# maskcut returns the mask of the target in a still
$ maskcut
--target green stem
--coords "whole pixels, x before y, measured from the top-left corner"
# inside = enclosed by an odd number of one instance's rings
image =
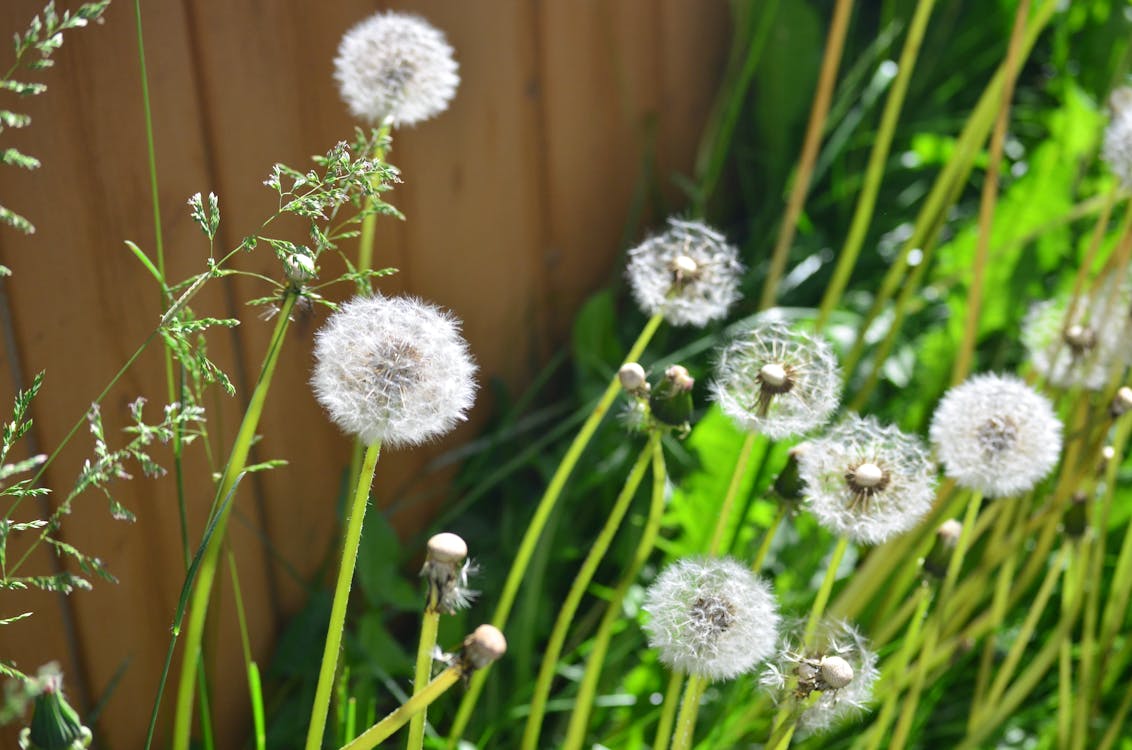
[[[746,436],[740,450],[736,465],[733,471],[726,494],[720,508],[708,551],[709,556],[718,556],[721,547],[725,530],[728,524],[735,501],[739,493],[739,489],[747,473],[747,469],[758,433],[750,432]]]
[[[556,470],[536,508],[522,539],[506,580],[491,623],[500,630],[504,630],[516,597],[544,528],[557,504],[568,479],[600,423],[611,406],[620,389],[619,378],[615,373],[605,391],[574,439]],[[449,737],[448,746],[453,748],[467,726],[484,685],[489,668],[483,668],[474,674],[457,711]],[[638,359],[664,319],[658,313],[649,319],[624,361],[632,362]]]
[[[369,494],[381,448],[380,441],[367,447],[359,480],[355,489],[345,533],[341,563],[339,568],[329,623],[306,743],[306,750],[317,750],[321,748],[344,628],[346,612]]]
[[[771,545],[776,534],[787,514],[787,509],[785,504],[780,504],[777,511],[774,519],[769,527],[764,533],[762,540],[750,566],[752,571],[756,573],[760,572],[767,556]]]
[[[887,686],[888,692],[878,717],[868,735],[867,750],[878,750],[888,739],[888,728],[892,721],[900,694],[898,683],[905,673],[913,655],[920,643],[920,637],[925,616],[931,600],[930,589],[927,585],[921,585],[911,602],[915,602],[915,610],[899,650],[885,670],[885,683],[878,687],[878,696]]]
[[[234,502],[234,498],[222,506],[218,504],[227,497],[243,473],[290,320],[290,314],[297,296],[289,292],[284,299],[256,386],[252,393],[218,489],[212,512],[219,512],[213,533],[203,554],[191,598],[175,712],[173,750],[189,750],[193,704],[193,682],[200,660],[204,626],[221,547],[225,538],[226,527]]]
[[[674,732],[672,737],[671,750],[687,750],[691,748],[702,690],[706,683],[704,678],[696,675],[689,675],[684,690],[684,694]]]
[[[673,670],[670,676],[663,700],[656,731],[653,750],[668,750],[669,743],[676,715],[676,709],[680,701],[681,690],[684,680],[684,674],[677,670]]]
[[[437,641],[440,613],[432,608],[434,603],[430,601],[423,614],[414,674],[413,695],[420,693],[430,680],[433,660],[433,651]],[[412,717],[410,721],[407,750],[422,750],[427,712],[427,706]]]
[[[340,750],[370,750],[378,745],[403,726],[416,714],[424,710],[441,695],[459,681],[465,670],[461,665],[455,665],[446,669],[419,692],[415,694],[401,706],[389,714],[379,722],[365,731],[360,736],[343,746]]]
[[[849,543],[848,537],[842,536],[838,541],[831,555],[827,570],[810,611],[804,633],[803,642],[806,649],[811,645],[819,622],[824,613],[830,597],[837,573]]]
[[[560,609],[544,652],[536,681],[521,745],[522,750],[536,750],[554,674],[570,626],[573,622],[582,598],[622,521],[653,457],[653,447],[659,443],[661,432],[654,430],[631,470],[605,522],[582,564]]]
[[[598,682],[615,625],[621,618],[623,601],[629,589],[636,581],[637,576],[653,550],[662,519],[665,501],[666,469],[661,442],[657,441],[652,446],[653,483],[649,514],[632,561],[611,597],[593,640],[591,650],[572,710],[562,750],[580,750],[584,741],[590,713],[593,705]]]

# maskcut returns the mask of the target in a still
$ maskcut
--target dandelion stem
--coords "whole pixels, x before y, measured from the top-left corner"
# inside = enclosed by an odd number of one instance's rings
[[[568,479],[600,423],[608,411],[620,389],[620,382],[615,372],[603,394],[574,439],[556,470],[536,508],[517,550],[492,620],[494,627],[504,630],[516,597],[545,526],[560,497]],[[489,668],[479,670],[472,676],[468,689],[460,703],[449,737],[448,747],[454,747],[467,725],[483,688]],[[651,316],[623,362],[632,362],[638,359],[664,319],[661,313]]]
[[[525,750],[536,750],[554,674],[570,626],[573,622],[582,598],[620,525],[653,458],[653,447],[660,442],[661,432],[654,429],[627,478],[604,524],[582,564],[560,609],[544,652],[530,704],[530,711],[524,731],[521,747]]]
[[[430,586],[430,599],[423,614],[414,674],[413,695],[417,694],[424,689],[431,677],[433,653],[436,644],[440,615],[435,606],[434,587]],[[427,710],[425,706],[410,719],[407,750],[420,750],[423,746]]]
[[[886,688],[888,692],[878,717],[870,731],[868,738],[867,750],[877,750],[888,738],[888,728],[891,724],[900,695],[899,681],[905,674],[913,654],[921,642],[920,638],[925,617],[932,598],[930,594],[931,588],[923,583],[917,590],[915,596],[908,601],[914,603],[915,610],[896,655],[886,667],[886,681],[877,690],[878,697]],[[885,642],[878,640],[878,645]]]
[[[689,675],[684,688],[684,694],[676,724],[672,737],[671,750],[689,750],[692,744],[702,691],[706,684],[705,678],[697,675]]]
[[[719,554],[723,539],[725,530],[729,522],[733,507],[741,486],[746,475],[749,462],[758,434],[754,432],[748,432],[740,449],[739,455],[729,483],[728,489],[720,507],[716,523],[708,550],[709,556],[715,556]]]
[[[848,547],[849,541],[848,537],[841,536],[831,554],[826,573],[810,610],[803,638],[804,647],[808,648],[812,643],[819,621],[824,613],[834,585],[841,562]]]
[[[668,750],[669,744],[676,715],[676,710],[680,700],[681,690],[684,683],[684,674],[678,670],[673,670],[670,675],[669,681],[665,692],[658,720],[653,750]]]
[[[597,686],[615,624],[621,617],[624,598],[654,548],[663,515],[665,495],[666,471],[662,445],[658,440],[652,446],[653,483],[648,517],[632,561],[611,597],[593,640],[591,650],[575,700],[562,750],[580,750],[585,739],[585,733]]]
[[[764,533],[758,549],[751,563],[751,570],[756,573],[761,571],[773,540],[776,535],[779,528],[787,515],[787,510],[785,506],[780,504],[776,512],[775,517],[770,525]]]
[[[226,535],[226,527],[234,502],[234,497],[221,505],[228,497],[243,473],[290,320],[290,313],[297,298],[295,292],[288,292],[284,299],[261,371],[236,437],[229,459],[217,490],[212,513],[220,513],[200,563],[189,607],[189,622],[186,630],[174,723],[173,750],[189,750],[193,705],[193,682],[200,660],[204,627],[221,547]]]
[[[369,750],[377,746],[408,722],[415,715],[422,711],[456,683],[465,672],[461,664],[456,664],[446,669],[424,687],[421,691],[417,692],[403,704],[367,730],[355,739],[343,746],[340,750]]]
[[[346,610],[354,572],[364,518],[377,461],[380,455],[381,443],[376,442],[367,448],[348,517],[342,554],[332,606],[330,618],[306,743],[306,750],[317,750],[321,749],[345,621]]]

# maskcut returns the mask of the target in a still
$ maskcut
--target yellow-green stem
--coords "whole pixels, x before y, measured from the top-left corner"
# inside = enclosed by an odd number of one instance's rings
[[[423,614],[414,674],[413,695],[420,693],[430,681],[434,648],[436,644],[440,615],[435,609],[430,591],[430,601]],[[423,746],[427,708],[423,708],[410,719],[407,750],[420,750]]]
[[[573,706],[562,750],[580,750],[585,740],[587,726],[599,679],[615,624],[621,619],[624,598],[654,548],[663,515],[665,501],[666,469],[661,442],[657,441],[653,446],[653,483],[649,514],[632,561],[611,597],[593,640],[592,646]]]
[[[705,678],[695,675],[689,675],[685,683],[684,694],[676,724],[672,737],[671,750],[689,750],[692,744],[702,691],[706,684]]]
[[[306,750],[319,750],[322,744],[344,627],[346,612],[369,494],[382,444],[377,442],[367,447],[362,467],[347,519],[341,562],[339,568],[324,649],[306,743]]]
[[[608,411],[620,389],[619,378],[615,373],[605,391],[574,439],[556,470],[536,508],[522,539],[511,566],[491,622],[497,628],[504,630],[517,594],[537,545],[569,477],[600,423]],[[454,748],[471,718],[472,713],[483,689],[489,668],[483,668],[474,674],[456,713],[447,746]],[[662,314],[656,314],[649,319],[624,361],[632,362],[638,359],[663,320]]]
[[[536,750],[554,674],[570,626],[573,622],[582,598],[620,525],[653,458],[653,447],[660,441],[660,431],[654,430],[631,470],[602,528],[592,544],[562,604],[543,654],[542,660],[535,684],[521,745],[522,750]]]
[[[878,750],[888,738],[888,728],[893,718],[900,695],[898,684],[906,672],[912,656],[921,643],[922,626],[931,599],[929,586],[922,584],[910,601],[914,602],[915,610],[899,650],[886,667],[884,682],[878,687],[877,695],[887,692],[881,711],[867,735],[867,750]]]
[[[403,726],[416,714],[422,711],[456,683],[464,673],[464,668],[460,665],[454,665],[445,670],[403,704],[352,741],[343,746],[340,750],[370,750],[378,745]]]
[[[771,524],[765,532],[750,566],[752,571],[756,573],[760,572],[764,564],[773,540],[786,516],[788,511],[786,505],[780,504],[776,512],[776,514]]]
[[[838,541],[831,554],[827,570],[809,613],[803,637],[804,648],[808,649],[811,645],[819,623],[825,612],[841,562],[848,547],[849,541],[847,537],[842,536]]]
[[[656,730],[656,734],[652,750],[668,750],[670,740],[676,716],[677,707],[680,703],[681,689],[683,685],[685,676],[682,672],[674,670],[670,676],[663,700]]]
[[[743,479],[746,475],[749,462],[758,434],[752,432],[747,433],[741,447],[735,468],[731,477],[728,488],[720,508],[708,551],[709,556],[715,556],[719,554],[725,532]]]
[[[189,606],[189,620],[185,634],[181,671],[179,679],[172,746],[174,750],[189,750],[194,696],[194,684],[200,660],[204,627],[221,547],[224,542],[227,522],[235,502],[233,496],[223,508],[201,559]],[[229,497],[239,477],[243,473],[290,320],[290,314],[296,300],[296,294],[290,290],[284,298],[266,356],[239,429],[227,464],[218,487],[213,506],[214,514],[222,501]]]

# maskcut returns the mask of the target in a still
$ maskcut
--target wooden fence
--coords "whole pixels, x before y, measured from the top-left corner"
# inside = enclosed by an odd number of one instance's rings
[[[416,0],[388,5],[420,13],[446,32],[457,53],[463,83],[450,110],[433,121],[396,133],[391,159],[404,173],[390,199],[409,219],[379,224],[377,263],[401,269],[382,288],[415,293],[459,314],[484,375],[521,387],[561,340],[581,299],[613,277],[626,220],[648,156],[655,156],[656,180],[678,201],[669,176],[689,172],[726,55],[729,17],[723,0]],[[47,371],[27,452],[51,452],[157,323],[161,302],[153,281],[122,243],[132,239],[152,255],[154,239],[133,3],[115,0],[101,25],[68,33],[54,68],[40,75],[48,93],[25,101],[6,94],[0,106],[32,114],[30,128],[0,133],[0,142],[41,158],[44,167],[31,173],[0,166],[0,202],[33,220],[39,230],[31,237],[0,227],[0,259],[15,275],[1,282],[0,416],[37,371]],[[218,250],[232,247],[273,211],[276,200],[261,183],[276,160],[300,167],[354,129],[331,80],[331,60],[342,32],[378,7],[364,0],[153,0],[142,3],[168,275],[175,280],[203,270],[208,244],[188,216],[186,198],[197,191],[218,193],[222,212]],[[4,591],[0,618],[34,609],[34,617],[0,628],[0,656],[29,672],[50,659],[61,662],[70,696],[84,713],[112,690],[97,724],[97,747],[141,748],[185,565],[173,482],[139,477],[115,486],[116,496],[138,515],[136,524],[113,521],[97,492],[79,499],[61,534],[71,545],[99,557],[120,580],[67,596]],[[307,387],[312,333],[325,314],[295,325],[284,349],[261,427],[257,458],[288,458],[290,466],[257,476],[242,487],[231,535],[255,658],[266,664],[283,621],[302,606],[318,564],[335,541],[334,502],[349,446],[320,412]],[[239,329],[210,336],[211,354],[237,381],[237,398],[219,397],[208,426],[217,452],[225,455],[272,326],[243,303],[268,292],[262,283],[242,277],[208,287],[193,304],[199,314],[241,318]],[[236,747],[247,734],[247,702],[231,583],[224,575],[209,639],[219,747]],[[166,390],[161,349],[151,346],[102,402],[110,443],[119,444],[129,402],[141,393],[152,397],[147,416],[158,415]],[[473,436],[491,407],[485,391],[471,423],[442,445],[382,457],[377,503],[389,504],[437,453]],[[54,499],[21,507],[14,520],[34,518],[66,494],[93,445],[83,427],[44,478]],[[186,464],[190,541],[198,541],[213,490],[203,445],[193,445]],[[24,29],[45,0],[4,0],[0,5],[0,39]],[[277,261],[258,251],[240,259],[240,268],[277,276]],[[400,529],[419,527],[433,507],[428,502],[393,517]],[[60,563],[40,549],[23,572],[49,573]]]

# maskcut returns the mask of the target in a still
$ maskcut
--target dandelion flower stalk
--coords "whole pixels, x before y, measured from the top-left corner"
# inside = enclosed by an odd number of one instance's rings
[[[521,745],[522,750],[536,750],[552,682],[569,627],[573,623],[578,607],[617,531],[653,458],[662,433],[654,429],[631,470],[604,524],[577,573],[555,621],[548,643],[545,647],[530,706],[530,710]]]
[[[205,622],[220,552],[225,536],[226,525],[233,506],[234,498],[223,507],[215,523],[214,530],[202,555],[189,605],[189,620],[185,633],[185,640],[174,721],[173,750],[189,750],[194,698],[194,682],[197,678]],[[284,298],[260,373],[235,439],[225,470],[218,487],[213,512],[232,495],[237,482],[243,473],[286,333],[297,294],[289,290]]]

